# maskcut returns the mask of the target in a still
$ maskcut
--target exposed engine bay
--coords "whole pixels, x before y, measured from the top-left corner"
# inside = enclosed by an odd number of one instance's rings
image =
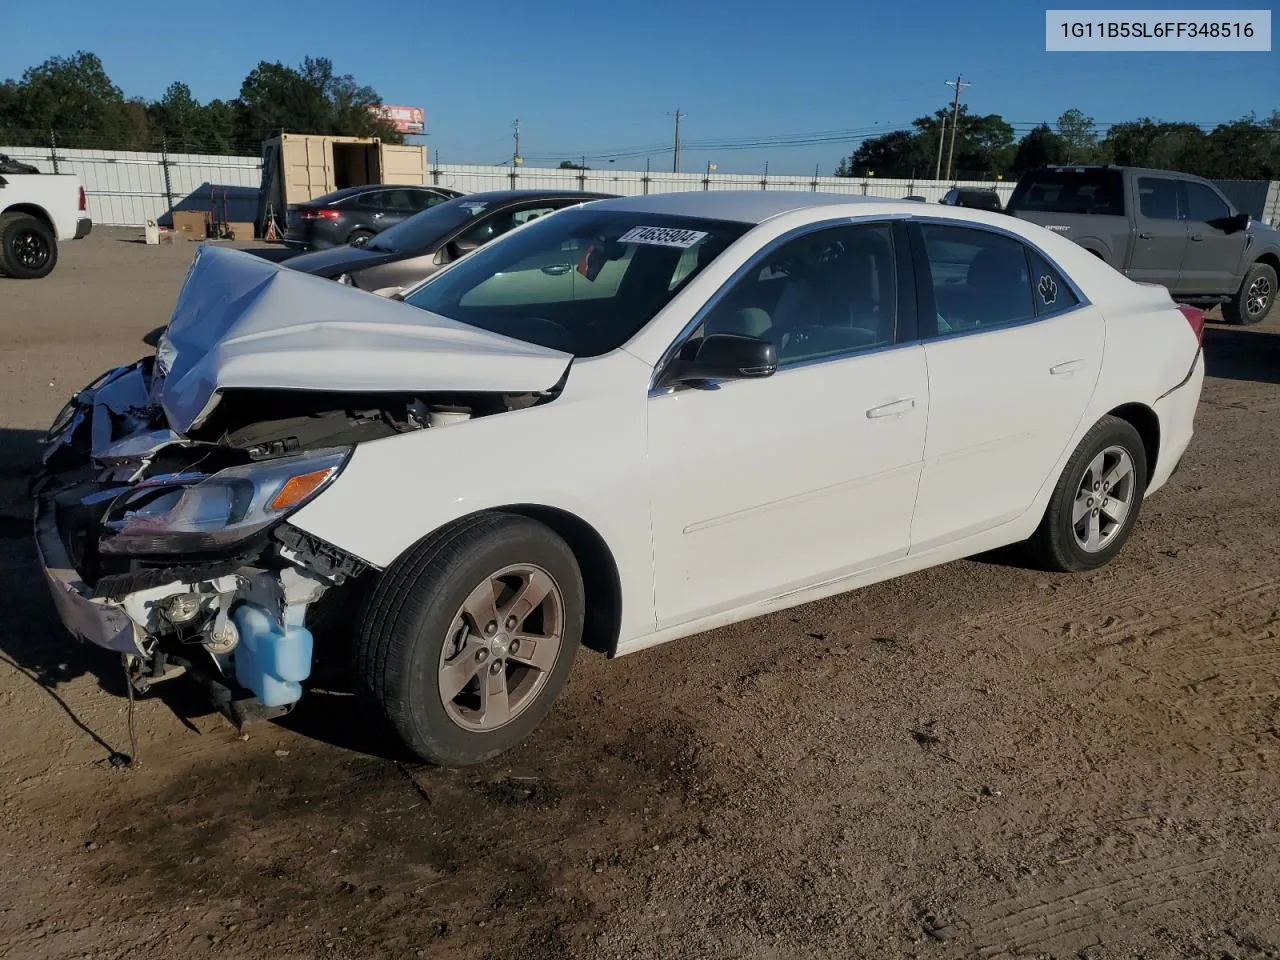
[[[560,386],[544,392],[358,393],[311,390],[235,389],[222,391],[205,417],[182,434],[172,429],[156,389],[163,376],[154,357],[106,373],[68,403],[48,432],[42,473],[33,483],[37,542],[63,621],[82,638],[122,653],[137,690],[185,672],[203,683],[217,707],[236,723],[286,713],[299,698],[312,666],[314,624],[326,594],[350,590],[376,572],[363,561],[288,524],[287,516],[322,492],[340,472],[355,445],[513,411],[554,399]]]

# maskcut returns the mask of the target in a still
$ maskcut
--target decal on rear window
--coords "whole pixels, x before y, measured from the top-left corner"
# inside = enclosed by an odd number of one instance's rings
[[[1058,289],[1055,281],[1050,275],[1043,275],[1039,278],[1038,285],[1038,292],[1044,304],[1049,305],[1054,303],[1057,298]]]
[[[637,226],[631,229],[618,238],[618,242],[624,244],[630,243],[665,246],[687,249],[708,235],[707,232],[674,228]]]

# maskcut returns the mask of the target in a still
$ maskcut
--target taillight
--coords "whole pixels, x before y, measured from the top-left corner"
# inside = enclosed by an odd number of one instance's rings
[[[79,189],[79,211],[83,212],[87,211],[87,198],[86,191],[82,185]]]
[[[1203,310],[1193,306],[1182,304],[1177,307],[1191,327],[1197,339],[1198,343],[1203,344],[1203,334],[1205,323],[1205,314]]]
[[[302,219],[308,220],[313,219],[324,219],[332,221],[338,220],[341,214],[338,210],[325,208],[323,209],[304,209],[302,212]]]

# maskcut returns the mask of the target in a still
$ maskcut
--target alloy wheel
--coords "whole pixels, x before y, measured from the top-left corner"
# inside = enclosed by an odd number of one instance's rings
[[[1077,545],[1087,553],[1096,553],[1105,549],[1124,527],[1126,519],[1133,505],[1136,493],[1134,463],[1128,451],[1119,446],[1109,446],[1095,456],[1087,466],[1075,496],[1072,515],[1072,526]]]
[[[517,564],[502,569],[488,576],[468,595],[451,623],[439,664],[438,687],[447,715],[456,725],[473,732],[489,732],[506,724],[532,705],[545,685],[560,651],[565,619],[565,602],[560,586],[546,570],[533,564]]]

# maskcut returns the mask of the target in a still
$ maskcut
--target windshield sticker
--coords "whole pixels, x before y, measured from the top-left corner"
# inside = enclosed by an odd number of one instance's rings
[[[617,242],[623,244],[632,243],[673,247],[687,249],[707,236],[706,232],[674,228],[638,226],[631,229],[621,236]]]

